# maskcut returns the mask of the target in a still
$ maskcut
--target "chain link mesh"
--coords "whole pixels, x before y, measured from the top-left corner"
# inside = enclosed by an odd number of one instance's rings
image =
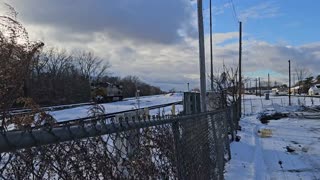
[[[64,128],[70,132],[65,135],[72,139],[62,142],[61,134],[56,134],[53,127],[41,127],[36,130],[44,131],[43,135],[54,137],[55,143],[42,145],[34,129],[26,131],[19,136],[32,136],[34,147],[15,150],[1,153],[0,158],[0,173],[1,179],[223,179],[224,165],[231,158],[229,142],[234,138],[239,118],[236,104],[226,109],[204,113],[180,116],[146,116],[138,118],[133,117],[102,119],[96,119],[90,122],[80,123],[76,125],[81,133],[76,133],[71,129],[76,124],[64,124]],[[97,132],[102,132],[103,127],[111,132],[93,137],[89,137],[93,128]],[[12,142],[7,139],[13,149],[19,145]],[[2,138],[6,137],[7,132],[3,132]],[[81,136],[88,133],[87,137]]]

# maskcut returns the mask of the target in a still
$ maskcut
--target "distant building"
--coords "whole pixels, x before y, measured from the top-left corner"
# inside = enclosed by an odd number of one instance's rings
[[[290,93],[293,94],[298,94],[302,87],[296,86],[290,88]]]
[[[284,95],[288,94],[288,88],[284,87],[278,87],[276,88],[272,88],[271,92],[272,90],[271,94],[274,95]]]
[[[320,84],[316,84],[311,87],[310,88],[308,91],[308,95],[320,95]]]

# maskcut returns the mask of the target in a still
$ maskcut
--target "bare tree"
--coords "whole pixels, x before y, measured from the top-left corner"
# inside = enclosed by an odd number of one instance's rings
[[[311,76],[311,74],[309,70],[303,67],[299,68],[296,68],[295,70],[296,76],[298,81],[299,89],[298,93],[301,94],[300,86],[301,86],[304,79]]]
[[[107,71],[107,69],[111,67],[110,63],[108,61],[98,58],[100,57],[95,56],[93,52],[89,52],[81,51],[83,52],[79,52],[75,58],[75,60],[82,75],[84,75],[87,79],[91,80],[91,78],[93,78],[97,80],[97,81],[101,79],[100,78],[106,75]]]
[[[73,103],[86,102],[90,100],[90,79],[98,79],[106,74],[106,70],[110,67],[109,63],[102,60],[90,52],[77,52],[70,53],[63,49],[52,48],[42,51],[39,55],[35,57],[33,68],[32,81],[27,88],[31,92],[27,95],[31,97],[37,102],[42,105],[53,105],[69,103]]]
[[[25,29],[16,19],[17,12],[9,5],[7,5],[10,11],[9,15],[0,16],[0,82],[0,95],[1,109],[12,106],[15,100],[20,94],[25,82],[31,71],[31,68],[34,55],[38,53],[40,48],[44,45],[42,42],[30,42],[27,33]]]
[[[213,76],[214,89],[214,93],[216,94],[214,98],[218,99],[220,100],[214,100],[220,105],[216,105],[218,106],[224,107],[233,102],[235,102],[238,96],[238,89],[237,76],[238,68],[230,67],[223,65],[223,67],[222,72],[214,73],[217,74]]]
[[[65,50],[52,48],[42,51],[41,54],[35,57],[34,67],[33,74],[31,78],[32,81],[28,87],[28,89],[32,92],[28,95],[31,97],[38,103],[42,105],[55,105],[60,104],[73,103],[86,102],[90,100],[90,87],[89,78],[83,74],[78,65],[77,61],[73,61],[77,58],[75,55],[71,54]]]
[[[43,52],[43,60],[39,62],[42,63],[42,62],[46,63],[46,71],[52,75],[50,76],[59,77],[69,69],[72,65],[72,56],[68,54],[67,54],[66,50],[61,50],[53,48],[52,48],[47,51]]]
[[[142,83],[138,77],[136,76],[128,76],[124,77],[121,81],[122,86],[123,84],[123,93],[124,97],[134,97],[136,95],[136,91],[140,88]],[[142,95],[141,93],[140,95]]]
[[[9,10],[9,14],[0,16],[0,108],[2,111],[2,126],[5,127],[5,123],[6,115],[7,110],[13,106],[13,105],[22,94],[23,88],[31,72],[33,63],[34,57],[44,45],[42,42],[29,42],[28,34],[25,29],[20,22],[17,21],[17,14],[13,7],[7,4],[6,5]]]

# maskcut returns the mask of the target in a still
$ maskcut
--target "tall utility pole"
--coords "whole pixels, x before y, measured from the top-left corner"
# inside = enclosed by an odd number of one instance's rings
[[[240,106],[239,105],[240,113],[240,117],[241,115],[241,101],[242,85],[242,72],[241,65],[242,67],[241,63],[242,49],[242,23],[240,20],[239,25],[239,98],[240,104],[239,102]]]
[[[292,61],[288,60],[289,66],[289,88],[288,90],[289,94],[289,106],[291,106],[291,62]]]
[[[261,89],[260,76],[258,80],[259,80],[259,94],[261,98]]]
[[[213,91],[213,62],[212,58],[213,60],[212,47],[212,7],[211,0],[210,1],[210,55],[211,71],[211,77],[210,75],[211,83],[211,91]]]
[[[211,77],[210,75],[211,81],[211,91],[213,91],[213,52],[212,37],[212,0],[210,0],[210,6],[209,4],[210,8],[210,56],[211,60],[210,58],[211,62],[210,60],[211,64]]]
[[[205,58],[204,39],[203,18],[202,5],[202,0],[197,0],[198,20],[199,41],[199,52],[200,70],[200,87],[201,105],[201,112],[205,112],[206,110],[206,82],[205,63]]]
[[[268,90],[270,90],[270,74],[268,72]]]
[[[255,82],[256,80],[256,86],[255,84],[256,88],[255,87],[256,90],[256,97],[258,94],[257,95],[258,91],[258,84],[257,86],[258,79],[256,77]]]

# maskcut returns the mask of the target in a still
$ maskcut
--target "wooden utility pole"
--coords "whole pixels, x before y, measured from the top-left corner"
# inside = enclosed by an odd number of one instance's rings
[[[241,63],[242,51],[242,23],[240,20],[239,25],[239,97],[240,105],[239,110],[240,108],[239,112],[240,110],[240,118],[241,116],[241,102],[242,96],[241,98],[242,88],[242,71],[241,67],[242,67]]]
[[[213,51],[212,36],[212,0],[210,0],[210,6],[209,4],[210,8],[210,58],[211,62],[210,60],[211,64],[211,77],[210,75],[211,83],[211,91],[213,91]]]
[[[204,38],[203,19],[202,4],[202,0],[197,0],[198,19],[198,23],[199,39],[199,53],[200,71],[200,87],[201,105],[201,112],[205,112],[206,110],[206,82],[205,63],[205,57]]]
[[[289,87],[288,91],[289,95],[289,106],[291,106],[291,62],[292,61],[288,60],[289,66]]]

